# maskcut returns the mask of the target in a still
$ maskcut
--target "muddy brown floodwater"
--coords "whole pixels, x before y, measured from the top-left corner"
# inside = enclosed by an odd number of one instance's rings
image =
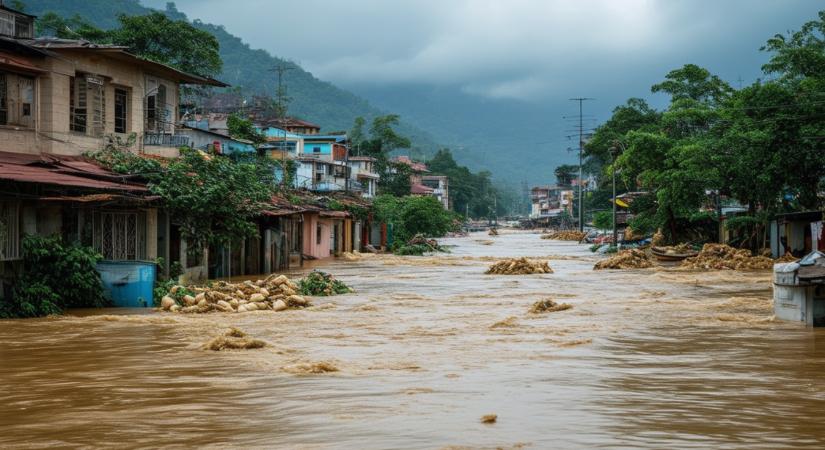
[[[825,444],[825,332],[773,320],[769,272],[686,272],[670,268],[629,271],[592,271],[596,258],[582,245],[540,239],[538,234],[504,234],[493,239],[481,234],[442,242],[454,246],[450,255],[431,257],[373,256],[350,262],[330,262],[323,267],[358,290],[356,294],[312,300],[318,306],[305,310],[193,316],[117,310],[75,313],[66,317],[0,322],[0,447],[221,447],[403,449],[442,448],[822,448]],[[494,276],[482,274],[493,259],[507,256],[547,257],[555,274],[524,276]],[[262,349],[215,352],[202,349],[205,342],[234,326],[270,344]],[[573,305],[571,309],[543,314],[528,314],[531,303],[547,297]],[[496,423],[482,424],[481,417],[495,413]]]

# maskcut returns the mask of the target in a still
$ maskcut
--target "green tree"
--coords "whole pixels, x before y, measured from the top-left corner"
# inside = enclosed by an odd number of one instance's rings
[[[118,19],[120,27],[109,30],[102,30],[78,15],[67,19],[52,13],[45,14],[38,22],[39,33],[70,39],[84,39],[101,44],[110,44],[123,46],[136,55],[160,63],[170,65],[183,71],[199,75],[212,77],[220,74],[222,66],[217,39],[210,33],[198,29],[185,20],[172,20],[162,12],[156,11],[146,15],[138,16],[119,15]]]
[[[232,138],[252,141],[256,147],[266,142],[266,138],[262,133],[258,131],[250,120],[237,113],[229,115],[227,119],[227,126],[229,134]]]
[[[182,156],[170,162],[162,174],[151,180],[150,189],[155,195],[160,195],[173,220],[180,228],[182,237],[198,249],[210,244],[222,245],[257,236],[257,228],[254,221],[270,201],[274,186],[273,171],[261,171],[254,163],[236,162],[221,156],[204,156],[198,152],[182,148]]]

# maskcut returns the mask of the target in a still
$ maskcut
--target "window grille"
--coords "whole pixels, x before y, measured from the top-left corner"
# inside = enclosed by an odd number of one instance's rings
[[[19,211],[20,213],[19,203],[15,202],[0,202],[0,260],[5,261],[20,259],[20,231],[19,227],[20,219]]]
[[[137,260],[145,257],[145,219],[142,214],[134,212],[102,212],[97,214],[95,244],[96,249],[106,260]]]

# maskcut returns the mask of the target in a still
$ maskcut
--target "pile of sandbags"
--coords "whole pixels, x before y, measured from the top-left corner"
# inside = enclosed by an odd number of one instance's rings
[[[586,237],[587,233],[578,231],[574,231],[558,231],[543,235],[540,237],[543,239],[561,240],[568,241],[574,241],[578,242],[583,240]]]
[[[649,268],[653,266],[653,263],[649,256],[642,250],[636,249],[629,249],[627,250],[623,250],[614,256],[596,263],[593,270],[616,269],[638,269]]]
[[[736,249],[724,244],[719,244],[709,243],[704,245],[702,249],[697,256],[685,259],[681,267],[689,269],[716,270],[757,270],[772,269],[774,262],[771,258],[763,256],[751,256],[751,251],[744,249]]]
[[[173,286],[167,295],[161,299],[161,309],[165,311],[185,313],[230,312],[246,312],[260,310],[268,310],[281,311],[291,308],[302,308],[310,305],[309,301],[298,293],[299,286],[284,275],[272,275],[263,280],[249,281],[235,284],[221,281],[207,287],[193,286],[186,287],[180,286]],[[179,292],[187,292],[192,293],[181,296]]]
[[[532,261],[525,258],[519,258],[515,259],[507,259],[493,264],[486,272],[486,274],[512,275],[533,274],[549,274],[553,272],[546,261]]]

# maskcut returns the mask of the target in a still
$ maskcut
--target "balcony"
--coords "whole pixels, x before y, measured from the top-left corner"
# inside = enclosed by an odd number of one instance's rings
[[[149,146],[178,147],[190,146],[190,137],[185,135],[179,135],[167,133],[152,133],[148,132],[144,134],[144,145]]]

